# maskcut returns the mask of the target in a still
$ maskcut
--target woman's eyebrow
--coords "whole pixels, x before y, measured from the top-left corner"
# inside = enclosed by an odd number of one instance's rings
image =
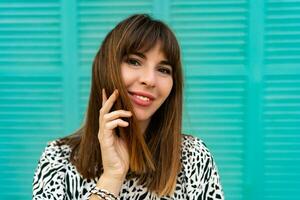
[[[171,65],[171,63],[167,60],[162,60],[162,62],[161,60],[159,64],[166,65],[172,66]]]
[[[134,55],[142,58],[145,59],[146,57],[143,53],[137,52],[133,52],[135,53],[131,53],[131,55]],[[129,53],[129,55],[130,55],[130,54]]]

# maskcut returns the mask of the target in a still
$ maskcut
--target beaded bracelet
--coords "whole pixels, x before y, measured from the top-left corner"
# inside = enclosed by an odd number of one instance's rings
[[[95,189],[94,187],[91,191],[91,194],[94,194],[104,199],[105,200],[117,200],[117,197],[113,194],[106,190],[95,187]]]

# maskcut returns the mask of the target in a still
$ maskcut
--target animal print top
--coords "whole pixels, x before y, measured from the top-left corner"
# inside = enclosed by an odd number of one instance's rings
[[[182,166],[181,170],[178,175],[176,189],[172,196],[157,197],[155,193],[148,191],[145,187],[138,185],[136,179],[125,180],[120,191],[119,198],[121,200],[125,199],[136,200],[156,200],[161,199],[166,200],[170,199],[183,200],[215,200],[224,199],[223,192],[219,178],[217,168],[210,152],[203,142],[198,138],[188,135],[183,135],[182,144],[182,156],[181,154]],[[83,179],[74,166],[69,160],[71,149],[66,145],[58,146],[56,140],[48,144],[41,157],[34,175],[33,186],[33,200],[47,199],[48,200],[74,200],[89,199],[91,189],[96,185],[97,179]]]

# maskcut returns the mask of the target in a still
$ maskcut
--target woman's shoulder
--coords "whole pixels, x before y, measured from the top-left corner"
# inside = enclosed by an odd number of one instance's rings
[[[34,174],[33,183],[33,199],[62,199],[65,195],[65,184],[64,186],[65,175],[68,170],[67,168],[69,163],[71,150],[68,145],[65,145],[60,142],[60,140],[56,140],[54,141],[48,142],[41,156]]]
[[[42,159],[46,159],[48,162],[53,163],[61,164],[65,164],[69,162],[70,155],[71,153],[71,149],[68,145],[64,144],[58,139],[53,141],[48,142],[44,150],[42,157]]]
[[[188,135],[183,135],[182,144],[182,173],[186,182],[187,186],[187,191],[188,195],[195,197],[199,197],[203,194],[208,194],[207,199],[224,199],[224,197],[217,167],[214,161],[212,154],[204,142],[200,139],[194,136]]]
[[[186,134],[182,134],[182,150],[185,151],[192,151],[201,152],[206,154],[210,154],[210,152],[208,148],[204,142],[204,141],[197,137],[192,135]]]
[[[212,161],[212,156],[210,151],[206,144],[205,145],[204,141],[197,137],[192,135],[184,134],[183,133],[182,140],[182,146],[181,144],[182,150],[182,157],[181,157],[183,165],[196,164],[201,165],[205,163],[204,161]]]

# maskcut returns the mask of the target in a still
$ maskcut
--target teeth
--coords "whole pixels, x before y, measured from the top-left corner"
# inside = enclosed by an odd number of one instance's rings
[[[144,101],[148,101],[151,100],[147,97],[136,95],[135,94],[136,97]]]

